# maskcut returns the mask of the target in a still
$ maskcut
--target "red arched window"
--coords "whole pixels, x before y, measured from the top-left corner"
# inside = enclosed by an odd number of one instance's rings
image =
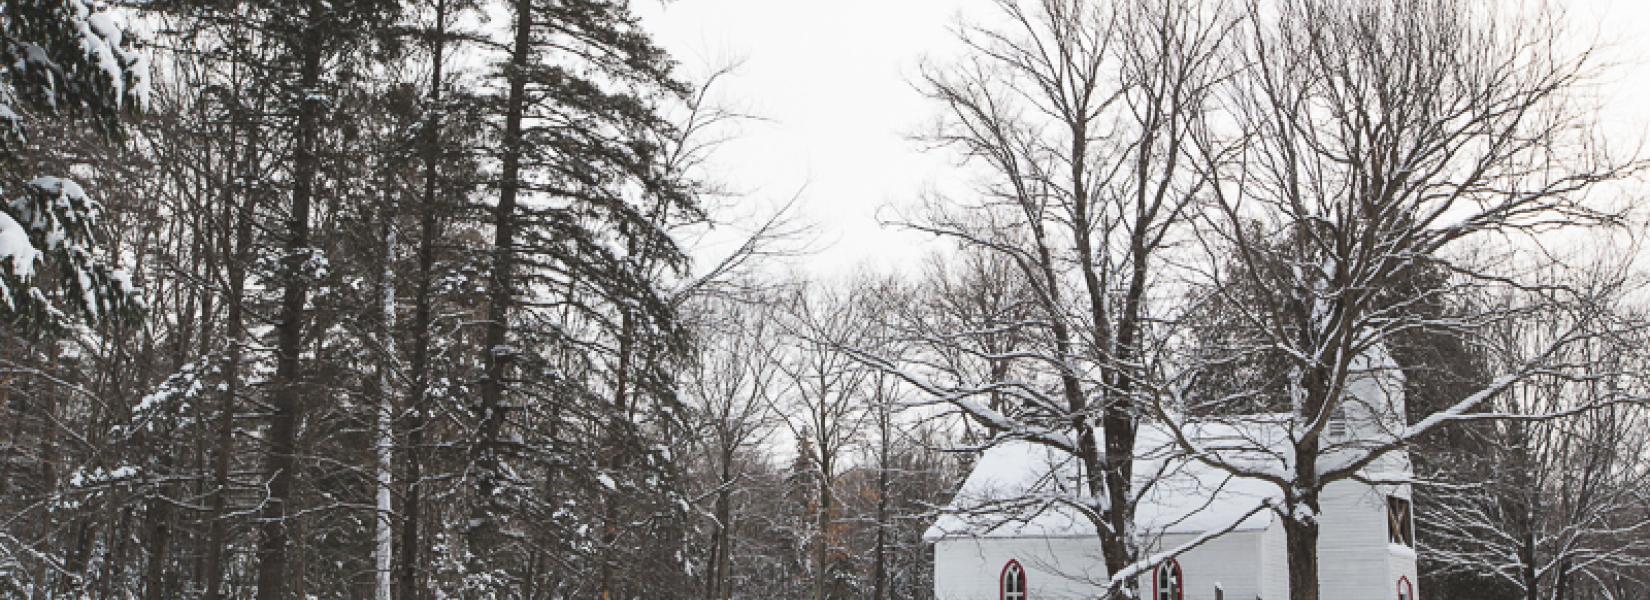
[[[1028,600],[1028,586],[1025,569],[1016,560],[1010,560],[1003,569],[1000,576],[1000,600]]]
[[[1184,600],[1184,583],[1183,574],[1180,566],[1176,560],[1170,559],[1156,567],[1153,578],[1153,593],[1152,600]]]
[[[1413,585],[1407,576],[1402,576],[1397,583],[1397,600],[1415,600]]]

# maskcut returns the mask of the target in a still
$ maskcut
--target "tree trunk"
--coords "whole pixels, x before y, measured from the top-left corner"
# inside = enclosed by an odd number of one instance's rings
[[[225,202],[225,222],[235,224],[233,258],[227,262],[228,290],[226,301],[226,349],[221,372],[223,387],[220,395],[216,427],[216,452],[213,459],[212,491],[208,499],[210,523],[208,529],[205,569],[206,587],[204,600],[217,600],[222,597],[223,557],[228,547],[227,498],[231,457],[233,452],[234,412],[240,387],[239,372],[242,359],[245,330],[244,319],[244,292],[247,264],[253,239],[253,197],[249,193],[238,206],[235,202]],[[257,135],[249,140],[247,152],[249,167],[256,164]]]
[[[889,511],[888,498],[890,491],[889,469],[890,441],[892,431],[889,425],[889,410],[886,406],[878,407],[882,423],[877,480],[877,500],[875,520],[874,564],[873,571],[873,600],[888,600],[887,536]]]
[[[1316,433],[1310,431],[1295,444],[1295,496],[1288,499],[1289,513],[1282,520],[1285,531],[1290,600],[1319,600],[1318,553],[1318,540],[1320,528],[1321,508],[1318,494],[1319,482],[1317,478],[1318,438]],[[1322,405],[1322,399],[1307,399],[1307,407]],[[1316,414],[1308,410],[1302,414]]]
[[[383,245],[381,327],[380,331],[379,402],[377,407],[376,470],[374,577],[374,600],[391,600],[392,516],[391,496],[394,436],[392,425],[393,374],[395,358],[394,332],[396,320],[396,293],[394,267],[394,257],[398,243],[397,212],[393,189],[386,185],[386,204],[384,218],[384,241]]]
[[[40,407],[38,460],[40,465],[42,489],[55,490],[59,487],[56,464],[56,437],[58,428],[54,426],[57,400],[50,389],[38,395],[43,401]],[[77,575],[79,559],[70,540],[62,540],[67,549],[63,564],[64,573],[60,575],[61,592],[69,596],[72,590],[73,577]],[[39,573],[35,580],[42,583],[35,585],[37,597],[52,598],[53,587],[46,585],[48,573],[45,561],[40,561]],[[78,532],[83,529],[77,523],[74,527],[68,528],[73,539],[78,539]]]
[[[150,501],[149,510],[145,511],[150,529],[147,552],[149,560],[144,578],[144,600],[161,600],[166,597],[164,584],[165,567],[170,539],[171,503],[163,498],[156,497]],[[160,452],[159,464],[163,473],[169,471],[170,463],[167,452]],[[162,486],[160,495],[164,495],[164,486]]]
[[[718,491],[713,502],[713,517],[716,521],[709,542],[709,548],[705,556],[706,566],[705,583],[702,596],[705,600],[718,600],[721,593],[724,574],[722,570],[722,553],[728,537],[725,516],[726,491]],[[725,481],[718,484],[725,485]]]
[[[1319,590],[1317,545],[1319,534],[1319,527],[1315,507],[1310,517],[1287,516],[1283,519],[1288,563],[1289,596],[1291,600],[1319,600]]]
[[[145,448],[155,456],[154,474],[161,475],[153,496],[148,499],[144,511],[147,532],[144,551],[147,561],[143,579],[143,600],[161,600],[167,597],[166,574],[167,559],[172,541],[173,506],[169,499],[169,486],[164,477],[175,470],[175,457],[165,435],[151,436],[146,432],[133,438],[134,446]],[[180,321],[189,321],[198,313],[201,322],[198,341],[203,347],[209,343],[206,322],[210,321],[209,302],[204,299],[211,294],[196,288],[190,290]],[[172,364],[180,366],[187,364],[196,349],[189,338],[188,330],[195,326],[184,326],[173,351]],[[140,382],[145,374],[154,371],[148,359],[159,350],[146,341],[139,354],[144,358],[133,370]],[[117,518],[110,526],[109,536],[126,537],[132,535],[123,526],[123,521]],[[111,555],[105,555],[103,563],[110,562],[112,553],[118,549],[106,540],[100,544]],[[201,300],[202,309],[199,313],[194,312],[193,302],[198,296]],[[202,246],[198,241],[192,251],[197,258],[201,255]],[[134,387],[140,389],[150,389],[150,382],[143,381]],[[118,339],[123,337],[122,327],[116,327],[114,337]],[[198,281],[209,280],[197,271],[194,275]],[[131,419],[129,410],[123,418]],[[197,268],[201,261],[196,261]]]
[[[297,430],[303,408],[300,361],[308,286],[309,222],[312,196],[318,169],[316,149],[320,124],[320,101],[309,96],[317,89],[320,79],[322,45],[319,38],[318,14],[322,9],[312,3],[309,7],[301,45],[300,88],[304,96],[299,101],[290,212],[283,268],[283,292],[276,324],[276,371],[272,381],[269,402],[273,410],[269,432],[269,448],[266,457],[269,496],[261,511],[258,587],[258,600],[289,600],[287,505],[293,489]]]
[[[1536,562],[1536,542],[1533,524],[1527,522],[1519,553],[1521,562],[1520,575],[1523,584],[1525,600],[1541,600],[1541,589]]]
[[[830,461],[823,459],[829,440],[823,440],[820,450],[822,457],[818,482],[819,499],[816,516],[817,538],[815,550],[816,574],[814,582],[814,600],[824,600],[828,597],[827,590],[830,571],[828,563],[830,541],[831,511],[834,500],[828,475],[830,471]]]
[[[6,432],[8,444],[0,447],[0,497],[7,497],[10,492],[10,466],[14,460],[13,456],[18,453],[18,444],[22,437],[25,410],[21,408],[27,401],[27,396],[18,400],[15,407],[10,393],[15,379],[11,374],[0,374],[0,413],[8,413],[11,417],[9,431]],[[0,352],[0,360],[9,363],[13,360],[14,339],[10,330],[0,325]]]
[[[1571,563],[1569,559],[1561,560],[1554,572],[1552,600],[1569,600],[1570,596],[1570,586],[1569,586]]]
[[[621,317],[621,332],[618,341],[617,367],[614,376],[616,384],[612,423],[606,450],[605,467],[612,473],[618,473],[628,465],[624,455],[624,441],[618,437],[624,431],[630,415],[631,396],[629,383],[632,376],[635,328],[633,316],[627,311]],[[603,516],[602,553],[599,578],[602,600],[608,600],[614,597],[614,565],[613,548],[617,542],[620,525],[620,513],[618,505],[617,490],[607,490],[603,492]]]
[[[509,320],[513,299],[515,214],[522,156],[522,125],[526,100],[526,71],[530,58],[533,3],[529,0],[517,0],[513,49],[506,71],[509,80],[501,168],[499,201],[494,212],[495,235],[488,290],[488,313],[482,349],[484,372],[480,385],[478,413],[481,417],[474,458],[477,469],[477,501],[472,526],[467,533],[467,542],[471,549],[472,573],[495,569],[499,565],[487,563],[498,537],[497,503],[501,462],[499,438],[505,421],[503,398],[505,383],[515,351],[507,346]]]
[[[221,239],[224,233],[218,230],[218,204],[232,204],[233,196],[228,193],[229,186],[225,183],[233,179],[226,177],[217,182],[218,202],[214,203],[210,195],[197,215],[194,230],[199,241],[195,256],[200,257],[202,281],[217,281],[219,274],[219,258],[224,256]],[[211,286],[202,286],[202,331],[195,354],[201,362],[198,366],[206,373],[219,366],[208,363],[217,342],[213,336],[216,292]],[[212,436],[199,435],[191,446],[193,453],[190,469],[198,474],[208,472],[206,455]],[[207,415],[206,402],[200,402],[191,407],[197,422],[205,432],[212,421]],[[226,165],[225,171],[232,174],[234,170],[236,148],[231,137],[221,154]],[[199,498],[210,498],[210,481],[204,477],[194,479],[192,493]],[[202,566],[202,556],[197,552],[194,557],[194,563],[186,572],[198,575]],[[209,519],[214,517],[209,508],[204,516]],[[202,163],[211,165],[210,154]],[[211,179],[203,172],[202,180]],[[193,513],[196,518],[202,513]]]
[[[407,395],[408,417],[403,455],[406,466],[400,557],[397,573],[398,597],[402,600],[414,600],[422,595],[417,579],[420,559],[420,539],[422,456],[423,435],[426,422],[425,406],[429,383],[429,354],[431,318],[431,279],[433,275],[438,193],[440,128],[447,7],[446,0],[437,0],[429,95],[430,106],[423,139],[424,182],[420,210],[420,235],[418,251],[418,267],[411,332],[413,339],[409,370],[413,379]]]
[[[1065,363],[1060,366],[1061,392],[1071,416],[1070,422],[1078,443],[1077,458],[1080,463],[1086,492],[1097,499],[1107,492],[1107,474],[1111,472],[1107,458],[1101,448],[1089,416],[1089,403],[1081,382],[1069,363],[1074,357],[1073,333],[1068,326],[1063,313],[1065,309],[1060,291],[1063,284],[1042,226],[1034,224],[1033,233],[1038,260],[1037,267],[1043,290],[1040,302],[1050,324],[1056,355]],[[1119,572],[1128,565],[1129,559],[1124,542],[1113,527],[1118,511],[1112,511],[1107,514],[1107,524],[1095,524],[1103,559],[1109,572]],[[1131,588],[1132,581],[1125,584]]]
[[[733,482],[731,463],[735,454],[731,451],[724,452],[721,477],[721,489],[718,493],[715,509],[719,525],[719,538],[716,543],[714,592],[712,600],[727,600],[731,599],[732,571],[731,552],[734,540],[734,527],[731,509],[731,498],[732,492],[729,488]]]

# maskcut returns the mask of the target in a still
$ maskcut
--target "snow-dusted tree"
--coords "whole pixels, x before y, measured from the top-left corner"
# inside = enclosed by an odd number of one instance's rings
[[[394,8],[392,3],[379,1],[334,3],[312,0],[294,0],[290,2],[253,6],[252,18],[275,16],[261,21],[266,27],[262,34],[279,49],[280,62],[291,69],[280,90],[289,98],[293,144],[286,174],[290,183],[277,284],[283,289],[275,321],[275,371],[269,383],[268,401],[272,409],[265,466],[269,477],[268,498],[260,509],[258,560],[258,597],[262,600],[286,600],[292,596],[293,582],[290,566],[295,525],[287,520],[294,511],[296,475],[298,471],[298,430],[305,408],[306,387],[302,361],[310,315],[307,305],[312,284],[326,273],[326,258],[311,237],[314,201],[321,189],[323,136],[336,124],[324,120],[335,82],[333,70],[356,56],[339,56],[361,50],[360,44]]]
[[[134,469],[108,456],[94,469],[90,457],[103,453],[79,443],[79,432],[62,424],[107,424],[114,413],[91,404],[95,394],[133,383],[134,367],[89,378],[101,357],[125,352],[97,332],[130,332],[142,328],[140,293],[120,263],[131,263],[111,240],[111,227],[86,178],[110,174],[131,165],[104,164],[102,159],[120,155],[125,137],[125,117],[145,109],[148,87],[147,56],[130,41],[115,15],[102,6],[76,0],[19,0],[0,9],[0,373],[0,410],[11,424],[0,435],[0,524],[0,595],[94,594],[89,564],[97,558],[91,545],[95,509],[64,516],[61,521],[45,517],[46,511],[83,493],[89,507],[131,506]]]
[[[875,441],[869,449],[869,471],[873,472],[875,484],[870,493],[875,499],[871,522],[873,538],[871,561],[872,600],[886,600],[890,599],[891,567],[894,560],[892,547],[895,543],[893,491],[898,459],[897,451],[901,426],[896,417],[899,413],[901,384],[895,376],[887,372],[875,371],[868,383],[871,427],[875,433]]]
[[[30,128],[34,120],[62,120],[91,129],[110,139],[119,136],[121,115],[141,111],[147,99],[148,79],[146,55],[134,48],[111,13],[83,0],[31,0],[9,3],[0,18],[0,78],[0,170],[5,174],[8,199],[0,203],[0,316],[42,328],[60,325],[74,313],[93,318],[134,315],[140,307],[128,276],[99,247],[101,206],[64,173],[40,174],[42,156],[33,155],[30,135],[46,135],[50,127]]]
[[[477,357],[483,371],[470,412],[475,421],[470,447],[471,516],[465,529],[464,593],[484,597],[530,586],[555,594],[627,595],[640,575],[655,578],[681,571],[660,569],[641,574],[615,567],[640,561],[619,558],[626,549],[654,553],[662,546],[639,542],[635,536],[679,534],[618,523],[629,507],[645,505],[650,516],[681,504],[669,502],[670,463],[648,439],[671,427],[676,409],[666,365],[681,354],[682,340],[669,299],[660,291],[657,270],[680,267],[685,259],[665,226],[694,211],[691,191],[670,167],[658,133],[672,129],[660,107],[679,101],[686,89],[670,75],[670,62],[639,27],[625,3],[608,0],[556,2],[509,1],[508,53],[497,70],[496,199],[487,208],[491,240],[485,268],[486,310]],[[563,558],[554,570],[541,569],[534,561],[542,552]],[[668,519],[650,519],[649,525],[668,526]]]
[[[855,466],[844,492],[852,520],[863,524],[854,538],[855,554],[871,593],[864,597],[875,600],[928,598],[933,594],[933,551],[922,537],[933,515],[931,508],[948,500],[957,482],[952,454],[933,451],[949,443],[951,419],[926,419],[927,415],[907,410],[910,390],[895,374],[876,369],[866,382],[868,419],[866,438],[859,449],[864,458]],[[912,296],[884,286],[878,296],[882,302],[904,302]],[[892,311],[883,311],[879,325],[892,315]]]
[[[689,314],[698,350],[681,387],[690,407],[690,442],[707,511],[705,598],[786,597],[925,597],[931,590],[931,554],[920,538],[930,507],[951,491],[950,458],[929,450],[941,437],[935,422],[915,433],[907,429],[916,425],[903,417],[899,377],[861,364],[841,347],[870,348],[879,328],[895,314],[888,308],[911,300],[891,279],[860,278],[827,296],[813,297],[802,313],[785,308],[796,296],[720,296],[698,300]],[[796,441],[788,479],[775,482],[774,455],[772,433],[780,428]],[[757,284],[738,283],[732,289],[752,290]],[[828,477],[820,465],[830,465]]]
[[[690,448],[702,459],[711,475],[705,484],[712,506],[704,567],[704,597],[708,600],[730,600],[733,596],[733,571],[739,566],[733,559],[740,528],[746,515],[735,512],[735,502],[749,491],[750,481],[744,471],[779,424],[769,398],[780,376],[774,307],[756,298],[747,303],[739,300],[704,300],[691,307],[689,321],[694,333],[694,353],[687,373],[681,380],[682,392],[689,411]]]
[[[472,183],[458,175],[476,164],[467,149],[473,141],[475,123],[461,118],[473,104],[473,96],[450,91],[457,34],[449,26],[472,3],[453,0],[436,0],[412,12],[415,21],[411,28],[424,45],[429,68],[416,144],[422,179],[418,190],[415,265],[407,280],[411,291],[412,311],[405,327],[408,340],[403,346],[407,385],[404,397],[404,417],[400,422],[402,477],[398,548],[394,565],[396,596],[405,599],[417,599],[428,586],[424,577],[427,551],[425,460],[433,393],[443,379],[438,368],[436,329],[438,301],[437,282],[448,265],[439,249],[452,246],[445,239],[453,233],[452,221],[458,200]]]
[[[179,0],[154,5],[197,23],[226,42],[213,50],[227,57],[227,68],[250,71],[257,90],[274,95],[269,112],[246,116],[256,129],[248,143],[272,158],[273,173],[242,172],[240,178],[267,175],[264,202],[283,199],[275,218],[280,224],[259,223],[275,231],[281,250],[264,284],[280,291],[278,304],[271,312],[275,369],[264,397],[270,409],[263,465],[268,475],[267,498],[259,507],[258,597],[285,600],[304,588],[306,578],[294,577],[293,542],[303,540],[301,527],[293,520],[304,495],[299,444],[312,384],[338,372],[329,371],[311,381],[304,354],[319,339],[311,293],[327,275],[327,248],[335,238],[315,233],[319,218],[339,215],[331,201],[360,191],[328,180],[328,148],[345,143],[344,119],[333,119],[352,70],[366,62],[369,46],[398,9],[398,3],[381,0],[342,2],[295,0],[288,2],[202,2]],[[347,379],[341,376],[326,383],[335,384]]]
[[[926,71],[925,88],[946,112],[928,140],[961,154],[982,173],[975,195],[931,201],[929,211],[906,225],[952,239],[968,251],[995,255],[987,264],[1008,266],[1025,303],[976,323],[919,326],[911,332],[917,345],[944,348],[993,364],[983,374],[950,370],[936,361],[918,359],[903,365],[868,355],[861,358],[900,374],[935,399],[947,403],[990,433],[986,443],[1018,438],[1052,447],[1080,464],[1084,489],[1065,503],[1090,519],[1108,570],[1119,574],[1136,560],[1134,447],[1141,414],[1135,400],[1157,338],[1150,292],[1162,276],[1163,253],[1181,230],[1208,176],[1188,166],[1192,130],[1209,103],[1207,92],[1221,69],[1213,50],[1231,26],[1231,16],[1195,1],[1149,0],[1108,3],[998,0],[1001,27],[963,27],[962,40],[970,52],[954,67]],[[1017,372],[1004,378],[1010,361]]]
[[[921,422],[905,407],[905,395],[874,396],[873,419],[876,435],[865,450],[868,457],[851,481],[848,496],[857,521],[864,524],[856,537],[866,578],[871,580],[872,597],[924,600],[934,597],[934,555],[931,544],[922,538],[934,518],[934,508],[949,500],[960,481],[958,455],[934,450],[953,444],[950,419]],[[892,383],[898,378],[882,372],[878,384]]]
[[[873,372],[854,357],[856,352],[875,349],[873,308],[878,305],[872,278],[860,276],[844,287],[828,287],[815,282],[799,284],[789,292],[780,326],[786,347],[779,365],[784,382],[766,392],[787,428],[799,441],[797,464],[805,467],[814,486],[811,502],[811,596],[816,600],[845,597],[854,586],[848,584],[854,577],[846,562],[846,527],[841,521],[841,506],[836,496],[839,480],[869,421],[868,388]]]
[[[1520,415],[1562,414],[1591,407],[1599,407],[1562,419],[1492,421],[1460,430],[1472,442],[1459,444],[1477,451],[1452,454],[1459,468],[1443,472],[1438,485],[1421,487],[1416,516],[1425,529],[1423,562],[1436,574],[1466,574],[1521,591],[1524,599],[1608,598],[1621,577],[1641,577],[1650,555],[1650,521],[1643,520],[1645,490],[1650,488],[1650,460],[1640,451],[1650,439],[1650,415],[1643,406],[1615,402],[1625,395],[1644,397],[1645,356],[1642,335],[1625,338],[1595,339],[1560,349],[1566,362],[1596,368],[1596,375],[1580,379],[1548,375],[1530,376],[1484,404],[1486,411]],[[1549,345],[1551,336],[1561,334],[1566,322],[1538,312],[1495,328],[1496,345],[1511,350]],[[1515,367],[1495,358],[1518,360],[1517,354],[1491,356],[1496,371]]]
[[[527,498],[509,518],[507,547],[485,563],[513,577],[493,590],[504,594],[652,596],[685,582],[687,520],[668,447],[681,432],[669,378],[682,346],[669,314],[716,278],[677,279],[683,255],[663,232],[695,218],[669,142],[678,134],[659,117],[682,90],[662,75],[667,64],[619,2],[521,3],[533,12],[530,57],[493,74],[452,68],[485,63],[492,44],[451,45],[441,17],[479,4],[462,0],[236,2],[150,1],[161,99],[124,145],[86,136],[7,138],[7,165],[48,165],[110,201],[109,240],[85,256],[132,256],[145,302],[158,317],[133,326],[102,319],[59,339],[61,356],[18,332],[11,312],[0,326],[0,508],[1,594],[80,594],[93,597],[296,596],[337,591],[384,596],[385,541],[402,544],[395,560],[403,598],[456,590],[464,583],[474,447],[485,321],[496,211],[468,193],[478,184],[496,193],[505,156],[517,162],[514,255],[508,341],[526,354],[501,384],[504,419],[495,439],[512,447],[509,487]],[[4,7],[7,50],[33,52],[18,33],[41,28],[49,11],[82,16],[82,29],[106,37],[104,17],[79,13],[82,3],[18,1]],[[40,276],[28,282],[61,313],[111,314],[110,303],[88,294],[58,295],[97,276],[65,281],[51,258],[27,264]],[[41,179],[27,202],[69,209],[64,240],[89,230],[79,194]],[[511,78],[518,79],[519,145],[500,148],[498,131]],[[7,107],[33,125],[54,117],[20,92]],[[14,52],[5,64],[9,85],[46,73]],[[384,443],[386,409],[403,409],[403,448]],[[404,497],[385,493],[386,459],[406,469]],[[95,110],[61,103],[62,124],[101,123]],[[82,39],[62,48],[107,54],[110,49]],[[402,517],[398,536],[384,536],[391,513]],[[58,82],[98,74],[74,66]],[[615,565],[677,565],[632,573]],[[127,162],[104,166],[99,158],[118,154]],[[390,19],[408,7],[419,21]],[[738,258],[713,273],[739,270]]]
[[[888,331],[915,330],[911,336],[924,357],[958,380],[1000,384],[1036,373],[1018,365],[1029,362],[1016,353],[1032,345],[1032,339],[1024,327],[1014,326],[1033,320],[1034,308],[1030,286],[1024,283],[1023,275],[1010,256],[985,249],[965,247],[952,255],[932,255],[924,266],[923,275],[908,304],[898,307]],[[991,389],[984,398],[987,409],[1013,417],[1019,415],[1023,406],[1010,400],[1012,395],[1001,389]],[[988,427],[982,432],[973,421],[965,420],[963,442],[975,445],[997,434]],[[961,339],[942,335],[949,331],[975,332]]]
[[[1219,175],[1200,232],[1208,253],[1208,295],[1232,308],[1226,318],[1252,332],[1243,341],[1185,359],[1185,370],[1154,394],[1157,415],[1174,425],[1185,423],[1186,387],[1198,373],[1239,363],[1242,356],[1269,353],[1280,358],[1284,407],[1278,433],[1287,436],[1289,450],[1267,465],[1237,464],[1181,435],[1177,441],[1184,451],[1220,469],[1275,483],[1288,554],[1291,598],[1318,599],[1317,544],[1321,494],[1329,483],[1358,477],[1431,429],[1478,415],[1487,401],[1536,376],[1589,379],[1597,366],[1571,360],[1565,348],[1616,331],[1591,291],[1567,286],[1540,265],[1541,233],[1554,226],[1598,224],[1612,217],[1585,200],[1594,183],[1623,176],[1631,166],[1605,157],[1571,93],[1589,79],[1588,55],[1562,51],[1556,18],[1507,6],[1444,0],[1393,3],[1293,0],[1274,4],[1250,3],[1243,34],[1227,47],[1244,70],[1222,81],[1218,91],[1227,110],[1197,130],[1203,170]],[[1384,358],[1387,341],[1408,330],[1444,330],[1482,344],[1485,328],[1531,309],[1540,304],[1561,327],[1535,348],[1497,348],[1508,356],[1489,381],[1413,422],[1390,425],[1379,439],[1346,443],[1326,438],[1325,430],[1347,405],[1349,385],[1400,367]],[[1519,288],[1518,304],[1443,318],[1410,308],[1441,297],[1470,295],[1485,288]],[[1440,286],[1409,285],[1423,269],[1448,274]]]

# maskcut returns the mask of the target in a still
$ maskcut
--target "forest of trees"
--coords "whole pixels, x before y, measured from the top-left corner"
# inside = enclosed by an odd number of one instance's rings
[[[933,554],[921,537],[982,448],[1010,439],[1044,444],[1082,465],[1081,495],[1116,598],[1135,597],[1130,576],[1169,556],[1147,551],[1132,522],[1137,431],[1260,412],[1279,415],[1294,458],[1275,471],[1226,462],[1182,435],[1177,449],[1222,471],[1275,483],[1290,553],[1291,600],[1317,600],[1316,514],[1322,489],[1402,450],[1415,456],[1422,594],[1454,599],[1650,599],[1650,301],[1635,250],[1646,223],[1637,193],[1646,164],[1606,135],[1585,99],[1608,71],[1552,8],[1459,0],[991,0],[992,18],[958,26],[961,58],[924,64],[914,84],[932,101],[918,143],[967,167],[961,185],[899,204],[886,225],[948,243],[911,270],[807,271],[813,226],[795,208],[730,193],[712,158],[742,115],[713,101],[725,68],[697,78],[659,45],[622,0],[8,0],[0,11],[0,598],[259,598],[931,599]],[[1366,353],[1388,352],[1404,377],[1409,425],[1378,443],[1343,449],[1320,439]]]

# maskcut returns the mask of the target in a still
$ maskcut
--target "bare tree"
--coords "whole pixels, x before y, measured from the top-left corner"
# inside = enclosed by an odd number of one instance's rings
[[[1417,518],[1426,524],[1428,549],[1422,559],[1442,573],[1463,573],[1510,585],[1528,599],[1605,598],[1619,576],[1638,577],[1650,558],[1650,521],[1642,520],[1642,491],[1650,488],[1650,475],[1641,452],[1650,433],[1650,416],[1642,406],[1616,404],[1612,400],[1624,394],[1643,396],[1643,341],[1636,338],[1621,340],[1590,340],[1561,349],[1568,363],[1594,365],[1600,376],[1579,380],[1548,375],[1531,376],[1485,404],[1490,411],[1522,415],[1559,414],[1595,406],[1601,407],[1566,419],[1497,421],[1462,430],[1476,439],[1477,456],[1462,457],[1472,479],[1459,475],[1425,488]],[[1544,346],[1563,324],[1538,314],[1497,327],[1498,347],[1527,348]]]
[[[816,600],[841,597],[833,583],[842,573],[843,530],[838,521],[839,505],[836,497],[838,478],[870,418],[866,394],[872,371],[855,359],[855,349],[866,347],[873,338],[869,281],[863,275],[841,288],[803,282],[794,288],[786,299],[782,333],[786,346],[780,365],[784,385],[768,391],[787,428],[801,441],[798,460],[809,468],[814,485],[812,542],[813,558],[812,596]]]
[[[950,256],[932,255],[925,265],[922,280],[906,304],[890,308],[893,318],[886,326],[890,332],[899,332],[918,346],[924,359],[933,363],[935,369],[953,375],[958,381],[975,381],[1000,384],[1028,374],[1015,353],[1034,343],[1024,327],[1014,326],[1032,320],[1035,313],[1031,291],[1009,256],[976,248],[964,248]],[[1018,415],[1020,408],[1004,390],[993,390],[985,396],[987,409],[1008,415]],[[963,420],[965,443],[981,443],[995,433],[988,430],[978,435],[972,421]],[[975,332],[964,337],[947,337],[942,334],[957,331]]]
[[[926,70],[923,88],[946,112],[927,140],[958,152],[984,172],[974,197],[936,199],[925,214],[902,225],[950,238],[969,251],[994,255],[1024,290],[1024,306],[968,328],[915,330],[918,345],[970,353],[997,366],[984,377],[949,370],[931,361],[907,362],[863,356],[967,416],[992,434],[988,442],[1009,438],[1031,440],[1070,455],[1081,467],[1085,490],[1065,503],[1091,520],[1109,572],[1126,573],[1139,554],[1134,518],[1134,447],[1141,414],[1135,401],[1163,330],[1157,324],[1149,293],[1162,277],[1163,252],[1174,242],[1208,183],[1208,174],[1189,168],[1194,128],[1209,107],[1209,90],[1224,68],[1214,50],[1235,21],[1221,7],[1177,0],[1148,0],[1101,4],[1061,0],[997,1],[1004,28],[964,27],[959,35],[970,52],[956,67]],[[1021,377],[1003,378],[1010,362],[1025,370]],[[1009,337],[1019,341],[1013,349],[990,350]],[[1131,577],[1120,577],[1112,591],[1134,585]]]
[[[694,440],[713,475],[706,496],[712,498],[711,529],[706,565],[704,597],[710,600],[729,600],[733,593],[733,556],[738,516],[734,509],[735,495],[746,490],[745,455],[758,449],[779,424],[770,399],[781,375],[774,319],[777,310],[767,303],[708,300],[700,303],[691,321],[696,334],[695,357],[682,384],[692,415]]]
[[[1228,346],[1224,356],[1193,356],[1155,397],[1157,416],[1173,425],[1184,424],[1185,387],[1195,372],[1233,363],[1236,355],[1270,353],[1281,358],[1289,451],[1273,465],[1241,465],[1178,435],[1182,450],[1234,475],[1276,483],[1288,550],[1290,595],[1295,600],[1319,599],[1317,548],[1321,493],[1329,483],[1361,477],[1430,430],[1477,415],[1486,402],[1537,376],[1583,380],[1598,377],[1599,366],[1575,360],[1565,348],[1622,330],[1599,303],[1610,286],[1567,287],[1542,269],[1542,233],[1555,226],[1609,223],[1615,216],[1585,198],[1595,183],[1623,177],[1638,165],[1605,157],[1572,92],[1589,81],[1589,55],[1563,52],[1555,16],[1454,0],[1418,0],[1395,3],[1292,0],[1274,4],[1249,3],[1243,36],[1226,47],[1243,70],[1220,84],[1224,112],[1197,129],[1202,168],[1222,182],[1207,189],[1215,200],[1201,231],[1209,256],[1207,299],[1225,300],[1231,319],[1253,332],[1247,343]],[[1382,439],[1343,444],[1324,438],[1325,428],[1346,403],[1348,385],[1371,371],[1398,368],[1380,357],[1392,336],[1420,328],[1470,337],[1537,307],[1561,327],[1537,347],[1513,349],[1490,380],[1413,423],[1398,422]],[[1445,319],[1410,309],[1431,299],[1475,294],[1490,287],[1518,289],[1518,303]],[[1411,282],[1422,271],[1444,272],[1441,284],[1423,287]]]

